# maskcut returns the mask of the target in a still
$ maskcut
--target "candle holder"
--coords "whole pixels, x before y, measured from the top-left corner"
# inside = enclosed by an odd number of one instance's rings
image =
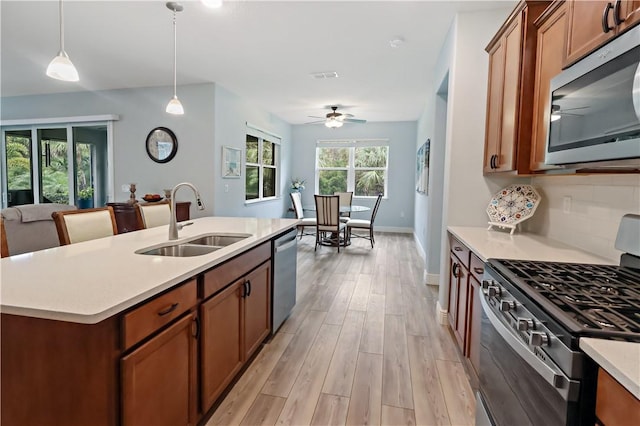
[[[128,202],[132,204],[137,203],[136,196],[135,198],[136,184],[134,183],[130,183],[129,192],[130,190],[130,196]]]

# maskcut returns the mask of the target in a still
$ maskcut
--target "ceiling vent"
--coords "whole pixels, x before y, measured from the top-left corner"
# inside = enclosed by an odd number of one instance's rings
[[[334,71],[330,71],[328,72],[315,72],[310,74],[310,76],[314,79],[325,79],[338,78],[338,73]]]

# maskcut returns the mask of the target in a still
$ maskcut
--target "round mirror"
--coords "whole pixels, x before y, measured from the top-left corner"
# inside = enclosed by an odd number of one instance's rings
[[[146,150],[150,158],[154,161],[160,163],[164,163],[168,162],[176,155],[178,147],[178,142],[175,134],[170,129],[163,127],[157,127],[149,133],[146,139]]]

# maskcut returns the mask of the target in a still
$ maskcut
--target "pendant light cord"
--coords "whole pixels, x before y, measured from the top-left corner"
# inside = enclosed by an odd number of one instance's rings
[[[176,89],[177,83],[177,38],[176,15],[176,10],[174,6],[173,13],[173,18],[174,40],[174,65],[173,69],[174,73],[174,98],[178,97],[177,96],[177,87]]]
[[[63,4],[63,0],[59,0],[59,11],[60,31],[60,48],[61,52],[64,52],[64,23]]]

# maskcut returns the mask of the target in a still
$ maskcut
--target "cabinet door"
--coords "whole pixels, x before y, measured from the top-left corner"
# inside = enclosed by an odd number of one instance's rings
[[[239,280],[201,305],[201,335],[200,339],[201,349],[201,387],[202,411],[207,412],[217,398],[241,368],[243,363],[242,353],[241,349],[243,308],[242,297],[244,280]]]
[[[482,296],[479,282],[474,276],[470,276],[469,281],[469,303],[468,322],[467,353],[472,365],[475,369],[477,374],[479,372],[480,352],[480,332],[482,313],[481,303],[480,299]]]
[[[559,3],[559,7],[540,25],[537,34],[537,47],[535,81],[534,98],[534,115],[530,167],[532,171],[537,171],[552,168],[544,164],[551,109],[549,95],[551,79],[561,72],[565,54],[566,14],[566,3]]]
[[[457,341],[464,355],[467,355],[466,346],[467,311],[468,295],[468,278],[469,274],[467,269],[462,264],[457,272],[459,285],[458,291],[457,314],[456,326],[454,330]]]
[[[616,32],[613,17],[613,10],[608,10],[607,17],[607,26],[612,29],[607,32],[603,32],[603,17],[608,4],[613,4],[616,0],[606,0],[578,1],[574,0],[569,2],[567,37],[567,57],[563,67],[567,67],[592,51],[605,43],[614,36]]]
[[[630,28],[636,24],[640,21],[640,0],[628,0],[624,1],[621,1],[620,8],[620,17],[625,20],[618,27],[619,32],[624,31],[629,28]]]
[[[244,350],[245,360],[251,356],[270,332],[270,320],[271,294],[270,277],[271,271],[270,262],[266,262],[245,277],[249,291],[248,295],[244,299],[245,306],[244,309],[245,316],[244,339]]]
[[[458,293],[460,285],[459,272],[458,272],[462,267],[459,260],[451,253],[450,256],[450,271],[449,290],[448,313],[449,323],[454,331],[456,328],[457,322],[458,300]]]
[[[160,426],[195,425],[197,413],[197,363],[196,314],[192,312],[121,360],[122,382],[122,420],[124,425],[155,425]]]
[[[505,52],[503,43],[500,39],[489,51],[489,76],[488,89],[487,112],[483,170],[484,174],[493,172],[493,161],[497,154],[501,135],[502,112],[503,98],[503,84]]]

